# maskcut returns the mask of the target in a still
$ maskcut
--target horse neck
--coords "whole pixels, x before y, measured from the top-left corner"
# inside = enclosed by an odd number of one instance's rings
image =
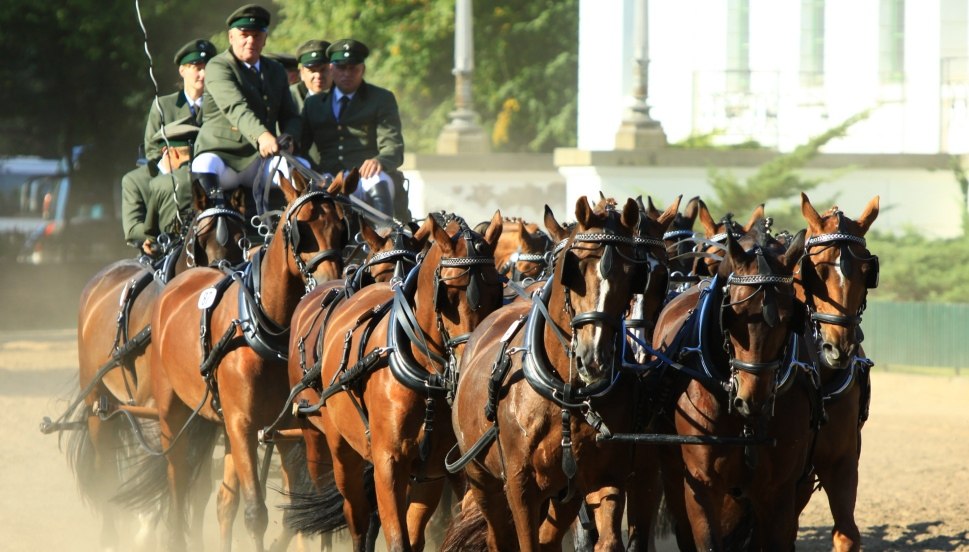
[[[259,268],[261,275],[260,303],[264,312],[273,320],[283,326],[287,326],[305,290],[305,284],[295,265],[289,258],[289,246],[281,230],[277,230],[265,252]]]
[[[564,379],[568,378],[568,369],[569,363],[567,351],[563,349],[556,327],[561,331],[561,335],[564,335],[567,346],[571,347],[572,336],[571,315],[565,310],[567,288],[557,281],[553,281],[552,288],[547,306],[550,318],[546,323],[543,337],[546,354],[552,364]]]
[[[429,283],[430,279],[425,272],[418,275],[418,283],[414,298],[414,315],[431,349],[438,353],[444,353],[444,337],[441,332],[438,322],[438,312],[435,306],[434,295],[436,291],[433,285],[424,285],[422,280],[426,278]],[[430,270],[426,263],[417,270]],[[418,347],[413,347],[417,355],[423,356]]]

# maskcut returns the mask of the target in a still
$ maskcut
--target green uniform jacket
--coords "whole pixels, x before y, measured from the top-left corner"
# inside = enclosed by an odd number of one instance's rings
[[[339,124],[333,113],[333,103],[336,97],[335,91],[325,95],[315,95],[308,97],[302,113],[304,134],[301,142],[305,153],[313,143],[320,152],[320,159],[317,163],[317,169],[335,175],[344,170],[358,167],[367,159],[377,157],[385,172],[395,171],[403,162],[404,145],[398,107],[394,94],[388,90],[364,82],[354,95]]]
[[[308,93],[308,89],[302,81],[290,85],[290,91],[297,109],[297,112],[301,113]]]
[[[262,56],[260,63],[261,70],[258,75],[248,69],[228,50],[211,59],[206,66],[206,79],[203,100],[203,123],[195,144],[195,154],[210,152],[217,154],[227,165],[238,172],[243,170],[259,157],[257,141],[259,135],[267,131],[278,136],[277,129],[299,139],[301,122],[290,92],[286,70],[277,62]]]
[[[192,199],[190,164],[185,162],[171,174],[165,175],[160,174],[149,181],[149,190],[146,221],[145,225],[147,234],[157,237],[160,233],[167,233],[175,237],[180,230],[177,214],[187,212],[192,206]]]
[[[193,117],[188,123],[201,126],[200,114],[193,114],[188,100],[183,90],[175,93],[158,97],[158,102],[163,110],[166,124],[188,117]],[[145,130],[144,145],[146,159],[152,164],[157,162],[161,157],[161,143],[155,141],[154,137],[162,125],[162,116],[153,102],[149,112]]]
[[[149,183],[152,178],[148,166],[143,165],[125,174],[122,179],[122,223],[125,240],[143,242],[147,236],[145,223],[147,215],[149,191]]]

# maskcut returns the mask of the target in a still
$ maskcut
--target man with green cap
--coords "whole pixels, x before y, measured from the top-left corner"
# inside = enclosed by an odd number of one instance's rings
[[[332,65],[334,86],[330,94],[308,96],[302,113],[304,138],[301,143],[306,151],[312,143],[319,149],[319,158],[315,165],[322,171],[332,175],[358,167],[362,176],[357,191],[371,206],[390,216],[394,213],[394,183],[390,175],[396,173],[403,161],[404,145],[397,101],[393,93],[364,81],[366,67],[364,63],[369,54],[369,47],[355,39],[341,39],[328,47],[326,53]]]
[[[177,51],[174,57],[174,61],[182,81],[181,91],[158,97],[153,102],[148,114],[145,132],[144,145],[146,164],[126,173],[122,178],[122,212],[128,216],[130,223],[123,223],[125,238],[132,234],[141,236],[140,224],[144,221],[149,191],[149,181],[159,172],[157,164],[161,158],[161,146],[155,139],[161,128],[163,120],[168,121],[187,119],[189,123],[198,126],[201,122],[201,101],[204,87],[206,63],[217,53],[215,46],[207,40],[199,38],[188,42]]]
[[[153,136],[153,145],[162,152],[158,165],[159,174],[150,180],[144,197],[132,197],[129,190],[122,189],[122,222],[126,240],[149,255],[156,256],[160,251],[156,242],[158,235],[163,232],[174,234],[179,231],[178,213],[187,209],[191,202],[191,186],[188,161],[191,157],[191,145],[199,131],[190,116],[166,125]]]
[[[326,49],[331,45],[328,41],[312,39],[305,42],[297,49],[296,58],[298,62],[300,82],[293,84],[290,88],[297,110],[301,112],[307,97],[314,94],[329,93],[332,86],[332,79],[329,60],[326,56]]]
[[[207,67],[206,87],[203,97],[203,125],[196,142],[192,171],[211,194],[244,186],[251,189],[261,170],[276,166],[277,161],[264,165],[261,161],[275,156],[292,138],[300,136],[301,121],[290,93],[287,74],[282,65],[262,56],[271,17],[267,9],[250,3],[234,11],[227,19],[229,49],[213,58]],[[288,178],[288,169],[283,161],[281,169]],[[254,190],[257,195],[262,191]]]

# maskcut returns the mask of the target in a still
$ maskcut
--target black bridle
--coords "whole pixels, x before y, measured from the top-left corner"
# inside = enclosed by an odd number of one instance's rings
[[[338,247],[321,250],[314,255],[308,260],[304,260],[299,248],[301,239],[298,224],[293,218],[303,206],[311,202],[317,204],[324,201],[341,202],[345,203],[344,199],[324,191],[311,191],[300,196],[289,204],[281,219],[284,224],[282,231],[288,247],[291,252],[298,270],[304,281],[307,293],[317,286],[313,273],[320,263],[328,259],[338,259],[342,261],[342,244]],[[341,221],[347,229],[348,222],[344,217]]]
[[[215,218],[215,236],[218,244],[223,247],[227,247],[230,238],[227,219],[238,220],[244,227],[245,221],[243,216],[235,210],[223,207],[212,207],[203,211],[196,216],[186,238],[186,261],[189,268],[196,266],[196,247],[202,247],[198,240],[201,222],[206,219]],[[244,237],[239,244],[240,249],[244,252],[249,248],[248,241]],[[209,266],[216,266],[223,263],[224,259],[209,260]]]

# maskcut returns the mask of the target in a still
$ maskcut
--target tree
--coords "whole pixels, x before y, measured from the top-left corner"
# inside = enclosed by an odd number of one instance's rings
[[[710,180],[715,196],[704,199],[714,217],[732,212],[743,220],[761,203],[772,202],[767,209],[767,215],[774,219],[774,228],[794,231],[803,227],[798,196],[801,191],[807,192],[851,169],[846,167],[821,178],[807,178],[797,172],[819,153],[820,149],[831,140],[844,136],[852,125],[868,117],[869,112],[865,111],[850,117],[840,124],[810,139],[790,152],[781,154],[764,164],[743,183],[731,173],[713,169],[710,173]],[[819,199],[818,204],[835,204],[834,198]]]
[[[474,107],[481,117],[483,126],[491,134],[494,151],[550,151],[556,146],[574,145],[576,138],[576,120],[578,0],[519,2],[509,0],[479,1],[474,3],[475,67],[473,78]],[[432,152],[454,102],[454,0],[351,0],[322,4],[312,0],[291,0],[279,8],[283,20],[271,36],[272,48],[293,51],[304,41],[313,37],[332,41],[347,37],[357,38],[372,48],[367,63],[367,80],[395,92],[399,102],[408,151]]]

